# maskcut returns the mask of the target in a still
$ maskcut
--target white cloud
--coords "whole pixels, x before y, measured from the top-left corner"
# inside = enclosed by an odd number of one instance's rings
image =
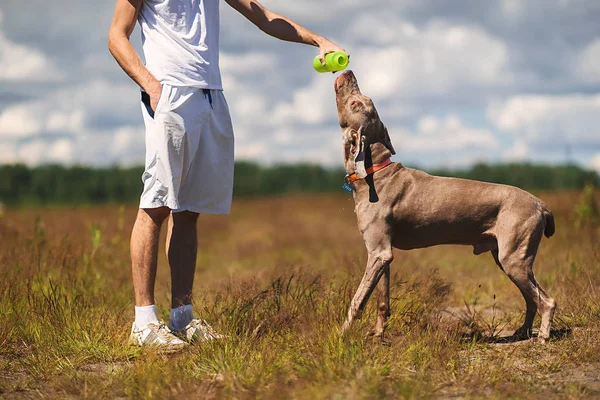
[[[0,111],[0,138],[22,138],[53,133],[78,135],[96,129],[93,124],[103,124],[105,118],[108,123],[111,119],[142,122],[139,107],[135,99],[135,89],[130,85],[114,84],[107,81],[91,81],[84,84],[64,88],[48,94],[44,98],[40,98],[15,104]]]
[[[257,160],[264,161],[263,159],[264,155],[269,153],[268,147],[266,143],[262,142],[263,143],[249,143],[243,146],[236,147],[235,154],[236,159],[245,160]]]
[[[528,144],[523,140],[517,139],[510,148],[503,151],[503,157],[505,161],[524,161],[530,156]]]
[[[278,162],[294,163],[295,162],[308,162],[320,164],[326,166],[343,166],[343,157],[341,135],[339,127],[330,127],[310,130],[296,127],[293,125],[284,125],[276,130],[273,140],[268,147],[268,152],[263,154],[262,160],[269,163]]]
[[[83,128],[83,122],[85,114],[85,110],[79,109],[72,111],[50,111],[47,116],[46,123],[46,130],[54,132],[77,132]]]
[[[54,140],[36,139],[33,140],[16,147],[14,150],[16,158],[21,162],[31,165],[37,165],[47,163],[68,163],[72,159],[74,150],[71,140],[67,138],[59,138]]]
[[[278,124],[288,124],[291,122],[296,122],[308,124],[318,124],[323,123],[326,119],[336,115],[335,98],[333,87],[333,80],[327,75],[316,75],[308,86],[300,88],[294,92],[292,102],[281,102],[276,105],[271,118],[267,118],[271,123]]]
[[[25,163],[29,165],[37,165],[48,160],[46,153],[47,143],[40,139],[39,139],[20,145],[17,151],[18,159]]]
[[[45,97],[26,101],[12,105],[0,111],[0,142],[4,150],[0,153],[0,162],[14,162],[18,161],[33,165],[44,163],[57,163],[70,164],[77,163],[103,165],[118,163],[127,165],[144,163],[144,131],[140,109],[135,88],[129,84],[115,84],[109,81],[95,80],[83,84],[66,87],[50,93]],[[13,143],[5,147],[3,143]],[[114,124],[115,119],[121,124]]]
[[[82,59],[80,66],[82,71],[84,71],[86,77],[92,77],[96,78],[101,77],[105,79],[113,79],[120,80],[124,78],[124,73],[113,57],[109,54],[107,49],[104,47],[100,49],[96,49],[92,52]]]
[[[295,0],[268,0],[260,2],[273,11],[288,16],[293,17],[295,20],[330,21],[332,16],[330,14],[323,12],[323,2],[320,0],[311,0],[299,2]],[[357,8],[364,8],[364,2],[360,0],[329,0],[327,9],[334,10],[341,14]],[[379,0],[372,0],[371,5],[378,3],[385,3],[385,1]]]
[[[0,151],[0,162],[8,163],[17,162],[23,162],[29,165],[38,165],[46,163],[58,163],[67,165],[78,164],[107,166],[117,163],[125,166],[142,164],[144,160],[144,130],[142,126],[127,126],[114,130],[87,130],[77,135],[68,137],[43,136],[32,138],[20,144],[14,144],[11,148]]]
[[[253,119],[257,119],[261,116],[265,117],[268,103],[265,95],[246,90],[239,90],[235,100],[235,105],[236,117],[249,120]]]
[[[12,139],[20,137],[26,137],[37,133],[41,131],[43,127],[42,121],[40,121],[32,111],[30,104],[18,104],[9,106],[0,112],[0,137],[3,141],[7,139]]]
[[[600,153],[597,153],[592,159],[590,163],[591,167],[593,168],[600,173]]]
[[[144,127],[140,126],[127,126],[117,129],[113,134],[112,145],[109,152],[113,155],[119,155],[130,151],[132,147],[139,147],[143,148],[145,141]]]
[[[231,74],[237,76],[246,76],[270,70],[276,63],[276,58],[273,53],[263,52],[250,52],[237,54],[226,52],[221,52],[219,56],[219,66],[223,74]]]
[[[84,129],[83,121],[87,112],[83,106],[71,110],[68,105],[59,103],[53,103],[52,99],[43,99],[14,105],[8,107],[0,112],[0,137],[4,138],[29,137],[50,132],[63,133],[77,133]]]
[[[399,19],[398,14],[381,12],[371,12],[369,13],[361,13],[355,17],[352,23],[352,29],[349,30],[349,39],[352,41],[369,43],[379,45],[386,45],[395,44],[408,38],[413,38],[417,39],[419,32],[415,26],[409,22]]]
[[[386,40],[387,45],[379,46],[364,46],[353,51],[351,58],[351,67],[356,70],[365,89],[374,97],[387,98],[395,96],[418,96],[429,95],[444,96],[461,87],[494,86],[511,83],[513,79],[509,66],[508,50],[505,43],[477,27],[447,24],[440,21],[433,21],[423,29],[418,30],[408,23],[399,20],[391,26],[395,27],[394,32],[376,34],[376,41]],[[357,17],[354,40],[359,40],[359,36],[372,29],[372,21],[365,17]],[[383,27],[373,28],[377,30],[394,29],[386,22]]]
[[[442,119],[432,116],[422,117],[417,124],[416,132],[410,132],[407,128],[396,130],[389,128],[390,137],[399,156],[411,156],[418,153],[423,154],[457,152],[468,150],[472,150],[484,152],[499,149],[499,144],[496,138],[489,130],[470,127],[466,124],[457,115],[451,115]]]
[[[119,164],[128,166],[141,164],[144,160],[145,148],[145,131],[143,126],[140,125],[136,126],[125,126],[120,128],[113,132],[106,132],[101,136],[110,138],[111,143],[105,151],[109,156],[106,162],[111,163],[118,162]],[[86,141],[95,140],[91,134]],[[96,156],[103,156],[101,153]]]
[[[575,94],[562,96],[524,95],[510,97],[504,102],[490,106],[488,110],[488,116],[491,122],[499,129],[512,134],[526,141],[549,141],[560,139],[576,142],[588,140],[600,143],[600,135],[598,130],[600,125],[600,95],[588,95]]]
[[[63,162],[72,158],[73,154],[73,148],[71,140],[65,138],[61,138],[52,143],[52,144],[47,151],[48,155],[48,158],[54,162]]]
[[[59,70],[55,63],[38,50],[27,46],[12,42],[3,35],[3,21],[4,17],[1,9],[0,11],[0,81],[29,82],[38,82],[59,81],[65,78],[64,72]]]
[[[16,163],[19,161],[17,152],[16,141],[2,140],[2,144],[0,146],[0,164],[9,164]]]

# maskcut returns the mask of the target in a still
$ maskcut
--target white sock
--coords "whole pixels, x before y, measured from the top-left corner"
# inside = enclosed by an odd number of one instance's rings
[[[193,317],[192,308],[191,304],[186,305],[171,309],[170,314],[170,325],[171,329],[176,330],[182,330],[192,321]]]
[[[143,329],[150,323],[154,323],[158,322],[158,318],[155,305],[148,306],[143,306],[139,307],[135,306],[135,324],[137,329]]]

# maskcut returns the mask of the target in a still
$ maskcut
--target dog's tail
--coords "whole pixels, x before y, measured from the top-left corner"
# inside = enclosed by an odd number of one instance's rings
[[[546,204],[542,203],[542,211],[545,221],[545,228],[544,233],[547,238],[550,238],[555,232],[555,224],[554,217],[551,210],[550,210]]]

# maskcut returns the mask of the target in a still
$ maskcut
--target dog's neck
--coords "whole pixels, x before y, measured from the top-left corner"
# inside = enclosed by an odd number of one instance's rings
[[[367,144],[365,154],[365,168],[369,168],[374,165],[377,165],[382,163],[391,157],[392,153],[384,144],[380,142],[375,142],[377,143]],[[345,160],[345,169],[348,175],[355,173],[354,159],[351,156]]]
[[[378,142],[369,145],[369,149],[368,153],[370,153],[371,157],[371,165],[366,165],[366,167],[373,165],[380,164],[382,163],[392,156],[391,152],[382,142]],[[367,162],[368,160],[368,156],[367,154]]]

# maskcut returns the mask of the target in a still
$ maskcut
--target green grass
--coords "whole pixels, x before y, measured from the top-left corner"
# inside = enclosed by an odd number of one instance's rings
[[[175,398],[183,395],[195,398],[281,398],[316,399],[489,397],[494,398],[600,397],[600,225],[596,219],[581,222],[576,211],[577,193],[541,194],[556,214],[557,234],[542,242],[534,270],[539,281],[559,303],[552,338],[545,346],[533,341],[497,345],[496,339],[510,333],[521,324],[525,305],[517,289],[495,265],[490,255],[472,256],[470,248],[445,246],[409,252],[396,252],[392,270],[392,313],[387,334],[388,346],[364,337],[375,319],[374,302],[346,336],[337,333],[364,270],[366,252],[356,226],[352,199],[346,196],[302,196],[236,201],[231,217],[202,216],[199,225],[199,250],[194,299],[196,313],[230,338],[217,342],[194,346],[169,357],[126,346],[133,315],[128,239],[136,207],[99,207],[8,210],[0,219],[0,397],[13,398]],[[169,270],[161,253],[156,290],[160,316],[168,320]]]

